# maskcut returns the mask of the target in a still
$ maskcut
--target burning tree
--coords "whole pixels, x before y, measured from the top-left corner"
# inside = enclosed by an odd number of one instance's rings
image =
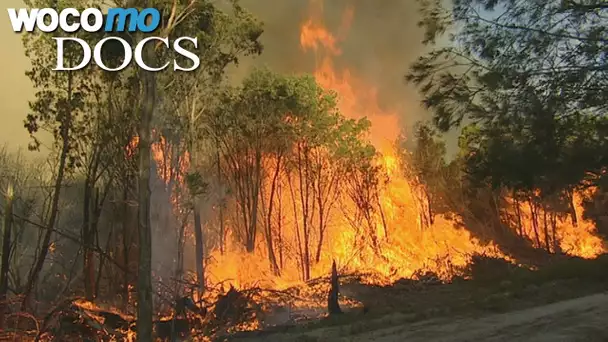
[[[282,215],[276,216],[275,212],[292,211],[295,248],[302,280],[310,279],[312,266],[320,261],[326,232],[341,193],[341,188],[349,174],[349,165],[376,157],[373,148],[364,142],[364,135],[369,126],[368,120],[347,120],[337,111],[335,94],[324,90],[311,77],[286,77],[258,70],[246,79],[241,87],[226,90],[219,101],[220,105],[210,117],[210,126],[221,151],[223,169],[233,190],[236,208],[239,216],[239,228],[236,232],[247,252],[254,253],[258,234],[259,226],[263,227],[262,239],[265,243],[270,270],[275,275],[280,275],[280,264],[276,254],[283,255],[283,241],[276,240],[285,233],[279,230],[284,226]],[[291,209],[283,202],[279,203],[279,198],[289,198]],[[377,199],[374,189],[370,189],[370,195]],[[365,174],[373,179],[376,174]],[[359,170],[364,173],[371,170]],[[283,193],[287,187],[289,193]]]
[[[434,131],[421,126],[413,155],[392,149],[400,127],[398,111],[382,108],[375,88],[349,68],[338,69],[333,62],[341,57],[340,40],[345,39],[355,11],[345,10],[341,34],[335,37],[323,24],[318,10],[301,26],[301,47],[315,50],[315,76],[282,75],[266,70],[256,70],[237,86],[226,86],[226,70],[243,56],[261,54],[261,25],[234,0],[228,7],[207,1],[153,1],[163,14],[160,36],[197,36],[201,66],[190,73],[150,72],[128,68],[124,72],[108,74],[92,67],[56,75],[47,71],[53,67],[49,36],[32,37],[25,44],[34,68],[29,74],[38,91],[26,123],[31,135],[48,128],[54,140],[50,177],[37,175],[32,205],[24,182],[17,182],[12,209],[7,203],[1,220],[14,229],[5,230],[0,273],[0,297],[19,298],[38,317],[50,311],[40,328],[56,323],[74,333],[131,336],[136,331],[140,340],[151,340],[153,330],[165,337],[195,329],[205,333],[257,328],[258,313],[269,308],[263,301],[285,306],[285,296],[295,303],[304,287],[276,290],[304,280],[321,305],[334,313],[340,312],[338,274],[369,272],[366,282],[385,283],[431,271],[446,279],[469,262],[469,254],[495,251],[493,243],[483,244],[444,212],[466,221],[465,211],[491,207],[491,216],[508,221],[511,207],[523,219],[528,203],[532,226],[519,225],[518,234],[534,239],[536,245],[554,253],[569,239],[582,246],[572,253],[591,257],[601,251],[587,221],[575,220],[583,232],[556,228],[562,217],[554,212],[567,210],[575,218],[573,182],[582,169],[549,177],[535,176],[547,166],[528,169],[514,157],[524,150],[528,158],[539,154],[528,146],[555,147],[542,139],[556,137],[543,130],[548,106],[535,95],[526,99],[538,107],[514,100],[515,108],[546,113],[540,121],[526,119],[524,127],[548,133],[539,138],[524,134],[512,111],[505,112],[508,125],[472,126],[463,133],[461,156],[447,166],[444,147]],[[591,134],[557,135],[567,148],[557,156],[575,162],[573,151],[584,150],[585,160],[601,165],[593,156],[591,145],[604,136],[589,120],[584,124],[565,120]],[[155,44],[147,44],[144,55],[146,62],[153,66],[174,58],[183,66],[189,61]],[[443,196],[454,187],[476,190],[481,199],[461,196],[466,205],[454,206]],[[73,294],[100,302],[122,303],[120,312],[88,302],[69,300],[67,305],[52,306]],[[85,1],[30,1],[35,7],[64,6],[83,7]],[[103,57],[108,64],[121,62],[122,51],[108,44]],[[115,1],[116,6],[148,6],[148,1]],[[486,95],[491,98],[497,80],[489,76]],[[77,62],[78,51],[69,49],[65,59]],[[428,103],[438,107],[436,93],[430,94]],[[140,42],[148,34],[138,34],[129,38]],[[95,42],[103,37],[87,34],[85,39]],[[168,272],[158,266],[167,264],[176,267]],[[7,187],[1,174],[0,191]],[[496,240],[499,229],[487,235]],[[466,181],[459,171],[466,165]],[[489,116],[479,120],[488,123],[495,119]],[[55,320],[57,310],[67,314]],[[332,270],[331,280],[322,277]],[[234,314],[246,310],[245,318]]]
[[[42,233],[36,255],[25,286],[15,290],[24,293],[23,307],[27,308],[41,277],[47,277],[44,266],[55,250],[54,233],[58,240],[66,236],[84,246],[83,258],[85,294],[89,300],[97,297],[103,278],[108,279],[105,273],[115,271],[114,265],[125,272],[124,299],[128,303],[132,279],[128,279],[130,256],[134,250],[139,253],[138,282],[139,337],[145,340],[151,339],[152,295],[150,229],[150,175],[151,166],[150,153],[152,125],[156,124],[153,115],[159,101],[156,94],[162,91],[169,103],[172,96],[179,97],[180,93],[172,90],[170,86],[197,83],[200,87],[191,87],[193,96],[199,96],[196,90],[214,83],[219,84],[225,68],[243,54],[259,52],[261,47],[257,40],[261,31],[256,21],[236,3],[230,10],[220,10],[207,1],[175,2],[177,1],[154,2],[165,17],[162,35],[169,36],[186,33],[196,36],[201,44],[201,70],[188,78],[183,74],[157,75],[128,68],[123,72],[110,74],[102,72],[92,66],[81,70],[55,74],[49,72],[53,67],[51,35],[36,34],[26,36],[24,43],[34,68],[28,74],[38,91],[25,124],[33,137],[38,131],[48,130],[55,139],[55,147],[58,154],[49,206],[43,213]],[[60,219],[70,215],[61,205],[67,196],[63,188],[72,175],[78,182],[83,178],[83,207],[77,219],[82,219],[81,239],[56,227]],[[109,215],[108,197],[112,203],[122,202],[125,208],[122,233],[113,229],[114,216]],[[151,65],[170,57],[171,52],[161,51],[153,44],[146,44],[144,59]],[[78,8],[91,4],[80,1],[62,2],[40,0],[26,2],[31,7],[69,6]],[[107,43],[102,55],[107,65],[111,65],[121,59],[119,50]],[[139,219],[139,239],[132,239],[133,222],[129,202],[138,203]],[[65,47],[66,63],[77,63],[81,54],[76,44]],[[135,186],[132,161],[139,157],[139,184]],[[140,1],[117,1],[116,5],[129,7],[148,4]],[[83,34],[82,38],[94,43],[104,37],[95,34]],[[194,146],[196,128],[193,124],[188,137],[190,149]],[[81,34],[57,31],[55,35],[65,36]],[[121,241],[124,249],[117,248],[110,241]],[[138,36],[128,38],[138,41],[146,37]],[[139,198],[133,195],[134,190],[139,192]],[[194,112],[197,104],[187,110]],[[117,262],[115,255],[125,259]],[[187,63],[177,56],[180,63]]]

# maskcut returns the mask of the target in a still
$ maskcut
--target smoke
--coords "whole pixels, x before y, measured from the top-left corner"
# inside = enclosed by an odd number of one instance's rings
[[[0,82],[0,119],[3,123],[0,127],[0,144],[8,143],[8,147],[15,151],[21,148],[25,149],[30,140],[27,131],[23,126],[23,121],[28,111],[28,100],[32,100],[34,93],[33,88],[29,80],[25,75],[25,71],[31,67],[29,61],[25,55],[25,51],[22,45],[21,36],[13,32],[6,9],[4,8],[19,8],[25,6],[21,0],[3,0],[2,2],[6,7],[0,9],[0,40],[2,43],[0,50],[0,66],[2,73],[3,82]]]
[[[388,109],[398,109],[403,123],[409,126],[419,120],[425,120],[430,117],[419,104],[420,100],[416,90],[404,83],[403,78],[411,62],[425,50],[420,42],[423,34],[417,26],[418,10],[416,2],[411,0],[376,1],[364,0],[296,0],[282,1],[260,0],[240,0],[243,6],[264,22],[265,32],[262,37],[266,49],[262,55],[254,60],[245,59],[239,67],[232,70],[232,81],[237,82],[245,76],[252,67],[265,65],[278,72],[292,73],[313,72],[315,63],[314,55],[303,51],[299,44],[299,27],[309,16],[312,2],[323,5],[323,21],[332,32],[339,31],[344,11],[351,6],[354,10],[353,22],[340,45],[344,53],[335,61],[338,68],[347,67],[366,82],[378,90],[380,105]],[[8,124],[0,128],[1,135],[13,145],[25,146],[28,140],[27,133],[22,127],[22,120],[27,110],[27,101],[34,93],[24,73],[28,63],[18,36],[11,31],[7,15],[0,17],[2,35],[8,44],[0,55],[7,78],[12,80],[10,89],[0,89],[0,117]],[[23,7],[22,0],[5,0],[7,7]]]
[[[417,2],[409,0],[381,1],[357,0],[302,0],[276,1],[242,0],[241,4],[263,22],[265,31],[262,38],[265,48],[264,53],[253,61],[248,61],[235,72],[235,79],[239,79],[245,75],[251,67],[265,65],[278,72],[294,73],[314,71],[315,57],[313,53],[303,51],[299,43],[301,24],[309,18],[312,10],[316,15],[321,7],[323,22],[330,31],[341,36],[340,46],[343,54],[335,59],[337,69],[347,68],[359,79],[377,89],[379,103],[382,109],[398,111],[403,125],[410,126],[417,121],[429,119],[428,113],[420,106],[420,99],[415,89],[404,83],[404,77],[410,64],[425,50],[421,43],[422,31],[417,25],[419,16]],[[349,30],[342,29],[344,12],[351,7],[354,15]]]

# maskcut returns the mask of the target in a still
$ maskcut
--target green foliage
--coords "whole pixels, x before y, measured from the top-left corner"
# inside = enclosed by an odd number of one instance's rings
[[[255,147],[259,147],[266,152],[289,150],[294,142],[303,141],[310,148],[325,146],[332,156],[346,156],[356,145],[361,144],[361,135],[369,128],[369,121],[365,119],[359,120],[347,120],[337,111],[335,94],[325,91],[317,84],[312,76],[284,76],[273,73],[265,69],[258,69],[243,81],[243,86],[226,88],[219,96],[219,104],[209,117],[209,124],[219,139],[233,138],[233,144]]]
[[[277,74],[265,69],[256,69],[237,87],[229,87],[220,91],[216,99],[217,105],[212,107],[206,116],[206,124],[221,154],[221,166],[230,183],[230,190],[241,210],[241,222],[251,250],[258,219],[258,207],[269,206],[262,211],[269,217],[272,213],[275,187],[278,182],[289,182],[299,194],[296,205],[302,205],[303,232],[308,242],[314,228],[318,239],[322,241],[328,218],[341,190],[340,186],[345,185],[362,207],[376,202],[380,168],[373,162],[377,151],[364,139],[370,125],[368,119],[354,120],[344,118],[337,109],[335,93],[327,91],[318,85],[312,76],[289,76]],[[269,194],[262,194],[262,184],[270,178],[272,185]],[[309,265],[313,255],[300,255]],[[303,250],[312,251],[313,246],[306,246]],[[270,230],[271,223],[267,220],[264,224]],[[267,230],[266,235],[270,236],[273,232]],[[320,248],[315,257],[319,258]]]
[[[446,150],[445,143],[438,136],[436,131],[428,125],[422,124],[418,124],[415,130],[414,137],[416,142],[416,146],[413,152],[411,159],[412,165],[415,170],[415,176],[432,191],[442,186],[444,179],[443,175],[444,171],[447,166],[445,159]]]
[[[40,33],[35,33],[22,36],[26,52],[26,56],[30,59],[32,67],[26,74],[37,90],[34,101],[30,102],[30,110],[25,121],[25,126],[34,139],[29,149],[38,149],[40,143],[33,135],[41,129],[49,131],[57,141],[67,140],[78,128],[77,118],[84,116],[85,99],[91,87],[91,83],[86,71],[78,73],[74,72],[58,73],[52,72],[56,65],[56,50],[52,35]],[[64,56],[67,65],[76,65],[80,60],[78,56],[82,54],[82,48],[70,45],[65,48]],[[28,4],[38,7],[47,7],[48,1],[29,2]]]
[[[410,142],[403,136],[398,140],[396,146],[400,154],[400,158],[403,169],[414,186],[419,186],[425,198],[418,199],[426,202],[428,219],[432,222],[436,214],[448,214],[456,209],[454,205],[461,181],[461,166],[458,159],[448,163],[446,153],[446,145],[435,128],[431,124],[419,122],[414,126],[413,138]]]
[[[607,9],[598,1],[591,1],[592,5],[587,6],[555,0],[543,2],[528,2],[466,0],[454,1],[450,9],[441,6],[440,2],[423,1],[424,18],[421,23],[430,37],[437,37],[447,30],[453,33],[450,37],[451,46],[437,48],[414,64],[407,79],[420,85],[425,98],[425,104],[436,112],[435,120],[443,130],[467,117],[475,121],[487,122],[498,115],[513,118],[542,115],[539,111],[545,110],[560,119],[575,113],[583,115],[600,114],[605,111],[606,88],[605,49],[608,42],[608,33],[604,24]]]
[[[37,243],[27,247],[39,254],[28,281],[28,287],[33,289],[46,258],[55,224],[73,213],[64,213],[63,202],[66,192],[60,190],[65,180],[64,171],[82,171],[88,190],[95,191],[93,203],[87,206],[85,201],[84,216],[95,215],[91,222],[80,222],[75,226],[77,231],[94,225],[103,230],[114,217],[97,217],[105,215],[106,197],[126,201],[133,200],[132,194],[136,162],[141,159],[139,176],[143,179],[150,168],[145,166],[145,156],[135,157],[134,135],[140,134],[140,146],[146,148],[152,109],[163,114],[158,121],[157,132],[170,133],[170,141],[176,145],[187,142],[189,152],[194,140],[202,140],[197,131],[201,126],[190,123],[190,114],[195,112],[199,117],[212,89],[219,88],[227,67],[238,63],[240,57],[261,53],[262,48],[259,38],[262,32],[261,24],[240,6],[237,1],[230,1],[230,6],[219,5],[211,1],[189,1],[157,0],[149,1],[117,0],[109,2],[82,0],[33,0],[25,2],[29,7],[58,9],[114,6],[121,7],[155,7],[160,9],[163,17],[162,24],[155,36],[167,36],[172,40],[180,36],[198,37],[198,49],[201,65],[196,71],[187,73],[174,72],[171,66],[153,77],[141,72],[133,65],[120,72],[105,72],[92,63],[79,71],[59,72],[52,71],[56,65],[56,45],[52,37],[65,36],[83,38],[93,47],[106,33],[68,33],[58,30],[51,34],[36,32],[25,35],[23,39],[26,52],[33,69],[27,73],[37,91],[35,100],[31,102],[25,125],[33,139],[32,150],[39,147],[38,132],[45,130],[52,134],[55,149],[60,151],[52,202],[49,208],[36,208],[47,226],[41,237],[29,239]],[[180,66],[188,66],[187,61],[170,49],[158,45],[156,50],[145,58],[152,60],[150,65],[161,65],[176,58]],[[123,63],[123,47],[118,43],[108,42],[101,51],[105,64],[110,67]],[[192,196],[206,193],[207,185],[196,166],[184,177]],[[80,45],[67,43],[64,50],[66,65],[79,64],[82,53]],[[121,37],[132,43],[144,38],[143,34],[131,35],[125,32]],[[147,195],[141,186],[140,208],[144,208]],[[146,276],[145,265],[149,260],[140,261],[141,278]],[[90,234],[96,240],[108,233],[95,231]],[[125,225],[124,246],[133,232],[126,233]],[[150,249],[144,240],[140,246],[140,250]],[[177,146],[178,154],[186,150]],[[105,267],[99,266],[99,275]],[[160,96],[153,96],[156,89]],[[79,255],[68,255],[73,259]],[[125,247],[126,258],[129,252]]]
[[[438,46],[414,63],[406,79],[420,87],[424,104],[433,111],[435,125],[444,132],[467,121],[460,139],[459,162],[463,165],[467,180],[474,187],[506,188],[526,194],[541,190],[540,199],[557,198],[566,202],[572,189],[583,185],[590,175],[598,175],[607,164],[606,114],[608,95],[608,72],[605,52],[608,45],[608,32],[605,23],[608,18],[608,8],[600,1],[581,2],[545,1],[514,2],[510,1],[458,0],[445,7],[440,1],[421,1],[423,18],[420,23],[426,30],[427,43],[435,45],[438,38],[449,32],[449,44]]]

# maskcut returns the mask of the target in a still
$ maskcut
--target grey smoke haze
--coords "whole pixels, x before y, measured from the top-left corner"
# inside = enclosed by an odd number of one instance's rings
[[[336,32],[341,24],[343,11],[349,6],[354,7],[354,16],[351,28],[341,45],[344,54],[335,61],[337,67],[349,67],[356,75],[377,88],[381,106],[388,108],[399,106],[403,123],[408,124],[429,117],[419,105],[419,98],[415,90],[402,81],[409,65],[424,49],[420,43],[421,31],[416,25],[418,18],[416,2],[412,0],[325,0],[323,21],[332,32]],[[235,80],[243,77],[252,65],[265,65],[279,72],[310,72],[314,70],[314,55],[303,52],[299,45],[299,27],[309,16],[309,0],[242,0],[242,5],[264,22],[265,32],[262,39],[265,45],[265,53],[254,61],[245,59],[234,73]],[[5,124],[0,127],[0,143],[8,142],[11,148],[25,147],[29,139],[22,123],[27,111],[27,100],[33,96],[33,88],[23,73],[29,64],[24,55],[19,36],[12,32],[6,11],[0,15],[0,36],[3,42],[0,60],[5,81],[0,92],[0,117]],[[23,7],[22,0],[2,0],[6,7]]]
[[[334,33],[339,31],[344,11],[350,6],[354,9],[354,15],[350,30],[341,44],[343,54],[334,61],[337,68],[347,67],[356,75],[377,88],[381,107],[386,108],[399,107],[403,124],[411,124],[419,120],[427,119],[429,115],[420,107],[420,100],[415,90],[404,83],[404,77],[409,65],[424,51],[421,43],[422,31],[417,27],[418,9],[415,1],[405,0],[380,1],[374,0],[325,0],[323,20],[328,29]],[[310,0],[273,1],[242,0],[242,4],[264,22],[265,31],[262,39],[265,45],[265,52],[252,63],[256,65],[266,65],[277,71],[286,72],[310,72],[314,70],[314,57],[312,53],[305,53],[299,46],[299,27],[310,15]],[[246,67],[237,71],[240,76],[244,75]]]

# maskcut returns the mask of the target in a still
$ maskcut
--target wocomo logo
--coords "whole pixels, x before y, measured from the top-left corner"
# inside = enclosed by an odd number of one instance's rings
[[[52,8],[44,8],[20,9],[8,8],[8,14],[14,32],[19,33],[24,31],[29,32],[36,30],[47,33],[52,33],[59,29],[65,32],[72,33],[81,30],[88,32],[142,32],[147,33],[155,31],[160,24],[161,18],[160,10],[153,8],[145,8],[140,11],[135,8],[109,8],[105,17],[102,11],[96,8],[87,8],[81,12],[74,8],[67,8],[59,12]],[[57,42],[57,62],[55,71],[69,71],[82,69],[91,63],[91,59],[101,68],[106,71],[119,71],[125,69],[134,59],[136,64],[142,69],[155,72],[164,70],[170,66],[171,62],[156,68],[146,65],[142,57],[144,45],[153,42],[162,42],[167,48],[171,48],[171,44],[168,38],[156,37],[148,37],[140,41],[134,48],[123,38],[116,36],[109,36],[99,41],[92,49],[85,40],[73,37],[56,37],[52,38]],[[198,49],[198,42],[196,37],[179,37],[173,42],[172,47],[178,54],[191,60],[193,65],[186,68],[178,65],[177,61],[173,60],[173,71],[192,71],[200,67],[200,60],[198,56],[182,46],[182,42],[189,42]],[[104,44],[111,40],[120,42],[124,49],[124,59],[122,64],[115,68],[110,68],[104,64],[101,54]],[[64,66],[64,44],[69,41],[79,44],[83,49],[83,58],[79,65],[71,67]]]

